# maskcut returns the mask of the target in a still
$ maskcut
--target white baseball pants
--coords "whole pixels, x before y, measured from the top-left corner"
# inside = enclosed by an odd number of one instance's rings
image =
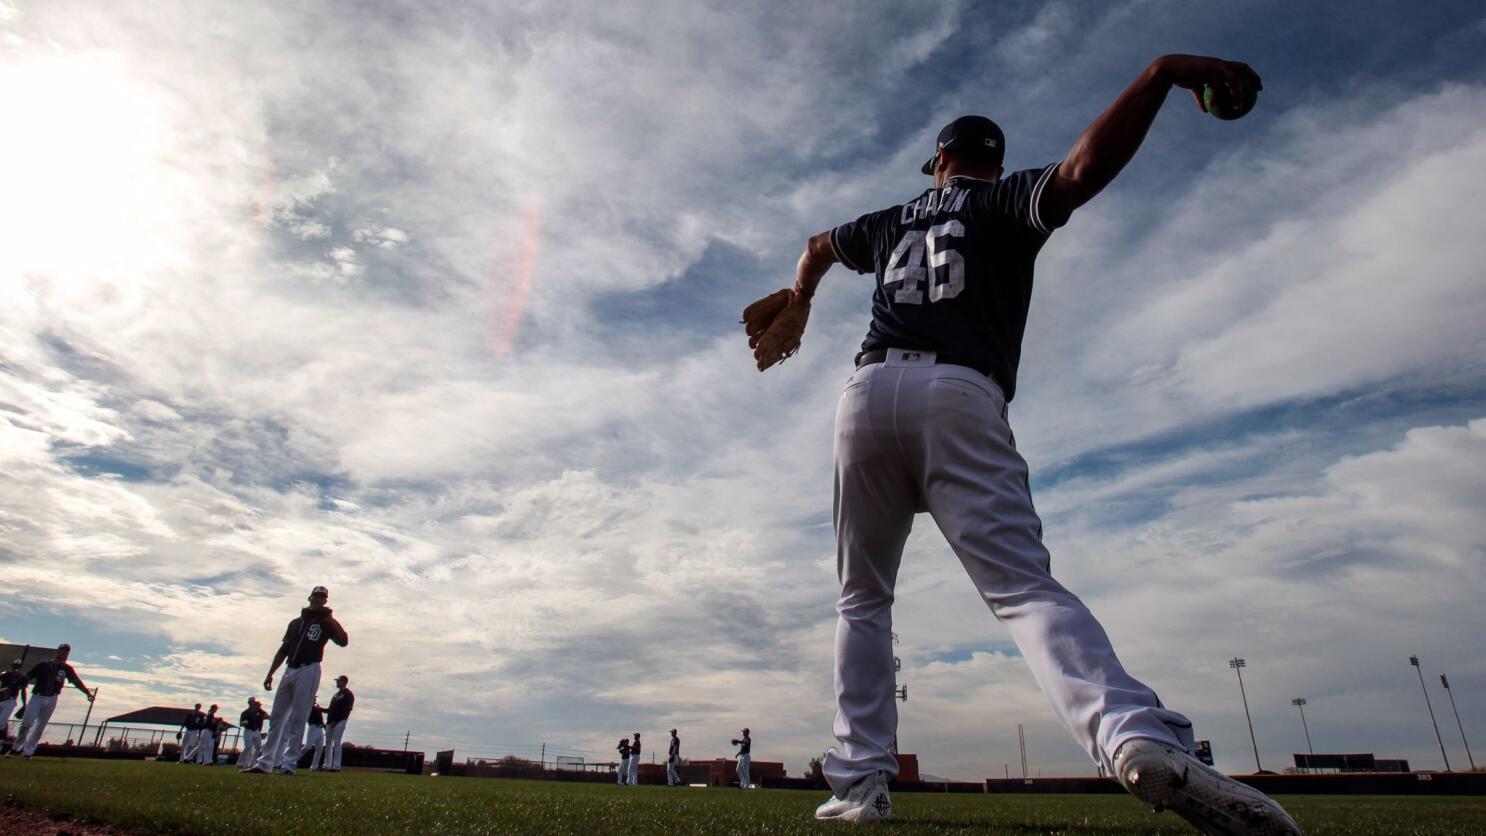
[[[241,752],[236,764],[240,767],[246,767],[254,763],[261,753],[262,741],[261,731],[249,729],[244,729],[242,735]]]
[[[737,768],[740,788],[746,789],[752,787],[750,774],[751,758],[751,754],[742,754],[737,757]]]
[[[0,739],[8,743],[9,739],[8,725],[11,715],[14,710],[16,702],[16,698],[7,699],[0,702]]]
[[[618,773],[618,784],[623,785],[628,783],[629,766],[632,759],[624,756],[621,760]]]
[[[187,730],[182,739],[178,761],[186,763],[190,763],[194,762],[196,747],[200,732],[200,730]]]
[[[326,732],[328,755],[328,768],[335,770],[341,770],[342,750],[342,738],[348,720],[342,720],[329,725]]]
[[[20,749],[22,754],[28,757],[33,755],[40,742],[45,729],[54,711],[58,697],[54,695],[49,696],[33,694],[29,699],[25,709],[16,747]]]
[[[1002,392],[991,379],[967,367],[934,364],[934,353],[892,349],[886,361],[856,370],[838,403],[835,439],[835,520],[840,593],[836,639],[835,685],[838,708],[833,730],[841,746],[827,751],[823,771],[837,797],[844,797],[850,785],[880,769],[895,777],[898,765],[889,748],[898,729],[890,614],[901,555],[916,512],[928,511],[997,619],[1005,624],[1055,712],[1093,760],[1107,767],[1118,745],[1131,738],[1150,738],[1191,751],[1191,723],[1182,715],[1164,708],[1152,691],[1124,671],[1103,628],[1080,600],[1051,577],[1049,555],[1041,540],[1041,524],[1030,495],[1027,466],[1015,448]]]
[[[319,684],[321,669],[320,663],[312,663],[298,668],[287,669],[278,682],[270,715],[271,728],[256,766],[271,771],[295,768],[300,756],[305,727]]]
[[[213,763],[213,754],[215,747],[215,734],[209,730],[202,730],[198,738],[195,753],[195,763],[204,765]]]
[[[310,725],[307,729],[304,747],[311,750],[310,770],[319,770],[328,766],[329,758],[326,752],[326,738],[324,726]]]
[[[672,756],[667,760],[667,785],[671,786],[682,783],[677,770],[679,758]]]

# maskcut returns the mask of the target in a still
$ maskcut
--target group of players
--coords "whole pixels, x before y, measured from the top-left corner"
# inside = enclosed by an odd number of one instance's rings
[[[621,785],[637,785],[643,747],[640,732],[634,732],[632,741],[621,737],[616,747],[620,760],[617,770],[617,783]],[[731,743],[739,748],[736,756],[739,787],[743,789],[753,788],[750,774],[751,756],[751,730],[744,727],[741,731],[742,737],[733,739]],[[673,728],[669,731],[670,737],[666,767],[666,786],[679,786],[684,784],[677,771],[681,764],[679,731]]]
[[[337,690],[326,707],[316,700],[325,643],[332,641],[346,647],[349,637],[326,605],[329,590],[317,585],[309,596],[310,605],[290,622],[263,683],[265,690],[274,691],[274,676],[287,662],[287,669],[277,688],[271,713],[264,710],[257,698],[249,698],[240,718],[242,737],[238,764],[241,772],[293,774],[305,746],[314,747],[310,770],[339,772],[342,768],[343,736],[356,699],[345,674],[335,678]],[[16,659],[9,670],[0,674],[0,747],[7,758],[16,753],[29,760],[37,749],[63,686],[70,682],[93,702],[95,696],[68,662],[70,644],[59,644],[53,659],[41,662],[23,674],[24,661]],[[213,703],[204,713],[197,702],[181,724],[179,763],[213,765],[229,723],[218,712],[219,706]],[[22,724],[15,739],[8,737],[9,720],[18,702],[23,706]],[[266,719],[271,727],[265,740],[261,730]]]

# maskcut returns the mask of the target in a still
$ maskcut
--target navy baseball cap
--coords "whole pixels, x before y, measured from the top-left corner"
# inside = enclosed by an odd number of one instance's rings
[[[328,589],[323,586],[317,586],[312,589],[311,596],[319,595],[323,595],[328,597]]]
[[[970,153],[994,165],[1000,165],[1004,158],[1005,141],[1004,134],[999,126],[987,117],[975,115],[964,115],[947,124],[939,133],[935,153],[920,169],[924,175],[933,175],[939,149],[950,148]]]

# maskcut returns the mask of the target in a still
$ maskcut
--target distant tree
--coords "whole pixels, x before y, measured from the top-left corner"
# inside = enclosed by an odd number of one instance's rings
[[[821,780],[826,780],[823,771],[824,752],[821,756],[811,759],[805,775],[806,779]]]

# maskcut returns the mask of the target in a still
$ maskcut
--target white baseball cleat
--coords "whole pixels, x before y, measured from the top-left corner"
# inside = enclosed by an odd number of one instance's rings
[[[1121,745],[1114,756],[1115,775],[1122,786],[1157,812],[1170,809],[1209,836],[1300,836],[1301,830],[1280,805],[1263,793],[1222,774],[1178,748],[1149,739],[1133,739]]]
[[[864,822],[885,821],[892,819],[892,805],[887,779],[880,770],[871,776],[864,778],[849,788],[845,798],[832,797],[815,810],[815,819],[853,822]]]

